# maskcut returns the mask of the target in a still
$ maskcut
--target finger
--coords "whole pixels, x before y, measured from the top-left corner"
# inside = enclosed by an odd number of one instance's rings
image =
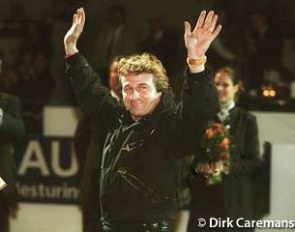
[[[205,164],[203,163],[199,163],[198,165],[197,163],[197,168],[196,168],[198,172],[204,173],[202,172],[204,172],[204,168]]]
[[[219,173],[221,171],[220,167],[216,166],[217,167],[214,167],[212,171],[215,173]]]
[[[211,172],[211,168],[209,164],[204,164],[204,172],[209,173]]]
[[[209,27],[209,31],[212,33],[214,30],[218,19],[218,15],[215,14],[213,18],[210,26]]]
[[[80,23],[82,23],[83,12],[82,8],[79,8],[77,11],[78,19],[78,23],[82,24]]]
[[[212,40],[214,40],[218,35],[222,29],[222,25],[218,25],[214,31],[211,35]]]
[[[73,14],[72,26],[73,25],[77,23],[77,14]]]
[[[77,18],[79,18],[81,13],[80,10],[80,9],[79,7],[76,11]]]
[[[191,26],[189,22],[185,21],[184,24],[185,31],[185,35],[190,35],[191,33]]]
[[[85,21],[85,13],[83,8],[82,7],[78,9],[77,12],[77,13],[79,17],[79,22],[83,28]]]
[[[81,19],[81,22],[83,28],[86,20],[86,18],[84,8],[81,8],[82,21]]]
[[[214,163],[211,163],[210,166],[213,170],[215,169],[217,165],[215,161]]]
[[[197,169],[199,172],[202,168],[202,165],[201,164],[197,164],[196,170]]]
[[[83,10],[83,8],[81,7],[77,9],[77,13],[80,14],[82,14]]]
[[[194,33],[196,29],[203,26],[205,20],[206,12],[204,9],[200,14],[200,15],[195,26],[194,31]]]
[[[210,25],[211,25],[214,14],[214,11],[210,11],[207,15],[206,19],[205,20],[204,27],[208,28]]]

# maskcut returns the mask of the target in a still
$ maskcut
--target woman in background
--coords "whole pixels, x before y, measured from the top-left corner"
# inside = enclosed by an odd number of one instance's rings
[[[104,134],[103,127],[87,116],[85,110],[81,109],[81,113],[74,137],[74,145],[81,171],[80,188],[80,204],[82,212],[83,228],[83,232],[101,232],[102,230],[100,226],[100,205],[98,196],[99,194],[99,177],[100,157],[99,152],[104,140]],[[118,64],[121,57],[118,56],[113,59],[109,67],[109,84],[110,94],[119,102],[121,97],[118,73]]]
[[[242,87],[241,83],[231,67],[225,67],[218,70],[215,75],[214,80],[218,91],[221,110],[216,116],[214,121],[225,125],[229,125],[229,133],[231,137],[233,148],[230,155],[230,164],[228,174],[223,175],[222,182],[218,184],[207,185],[206,179],[206,175],[215,171],[216,164],[202,164],[197,166],[196,170],[197,174],[192,178],[191,183],[192,201],[190,207],[190,217],[188,229],[189,232],[204,231],[238,231],[239,229],[236,225],[237,218],[243,218],[247,220],[253,219],[251,183],[251,175],[259,165],[259,150],[258,131],[256,117],[245,110],[236,106],[236,100]],[[228,219],[233,220],[232,224],[234,228],[227,228],[226,224],[222,225],[220,221]],[[200,226],[199,218],[203,218],[207,221],[205,227]],[[254,231],[254,228],[249,228],[242,231]],[[223,171],[223,167],[219,165],[219,171]],[[242,219],[239,224],[244,224]]]

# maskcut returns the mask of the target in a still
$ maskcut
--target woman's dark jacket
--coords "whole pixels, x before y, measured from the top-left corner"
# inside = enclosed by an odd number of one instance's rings
[[[234,219],[241,217],[248,219],[252,219],[253,215],[252,210],[251,181],[251,176],[260,163],[259,158],[259,149],[258,130],[256,117],[251,114],[247,111],[238,107],[234,107],[229,113],[229,117],[224,124],[230,125],[230,133],[234,146],[232,150],[230,171],[229,174],[224,176],[222,183],[208,186],[206,184],[206,180],[202,175],[198,175],[191,180],[192,190],[191,219],[191,224],[200,217],[213,217],[218,218],[218,217]],[[195,226],[194,225],[190,231],[196,231]],[[218,121],[217,117],[215,121]]]
[[[100,197],[103,216],[115,221],[130,221],[139,220],[144,221],[157,219],[174,219],[177,207],[176,203],[178,183],[178,158],[191,153],[199,144],[208,121],[217,113],[219,107],[216,89],[212,81],[211,72],[207,69],[199,74],[187,74],[186,78],[187,84],[183,92],[181,107],[176,107],[171,93],[164,94],[160,102],[152,114],[147,115],[135,123],[129,113],[109,94],[109,90],[102,85],[99,77],[80,53],[67,58],[68,72],[74,90],[80,103],[90,117],[94,118],[107,128],[108,134],[102,150],[100,177]]]

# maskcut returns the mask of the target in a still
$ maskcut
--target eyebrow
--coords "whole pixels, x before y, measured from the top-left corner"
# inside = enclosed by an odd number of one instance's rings
[[[148,84],[146,83],[141,83],[137,84],[137,86],[148,86]],[[127,84],[122,87],[130,86],[130,83],[127,83]]]

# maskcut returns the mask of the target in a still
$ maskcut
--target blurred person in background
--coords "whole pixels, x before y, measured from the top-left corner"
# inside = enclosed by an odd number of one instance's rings
[[[50,73],[49,66],[49,62],[48,58],[44,52],[40,51],[33,51],[29,49],[25,49],[21,51],[19,60],[17,64],[18,77],[19,77],[15,92],[18,97],[22,99],[23,111],[23,115],[27,130],[28,133],[33,134],[42,134],[43,132],[42,123],[43,109],[46,104],[48,104],[55,83]]]
[[[98,30],[97,34],[93,36],[94,39],[92,43],[94,44],[92,50],[91,60],[94,65],[94,67],[98,72],[102,74],[102,83],[106,86],[108,86],[108,69],[109,65],[113,59],[117,56],[126,55],[130,55],[136,52],[137,46],[136,37],[135,33],[131,29],[129,25],[128,18],[128,11],[125,5],[119,4],[111,4],[107,10],[105,24]]]
[[[25,134],[25,130],[24,123],[21,117],[20,100],[16,97],[0,91],[0,175],[8,185],[0,192],[0,232],[9,232],[9,217],[16,217],[18,207],[17,204],[18,197],[17,196],[17,191],[15,183],[15,179],[16,169],[14,161],[14,144]],[[2,73],[4,61],[2,56],[0,59],[0,77]]]
[[[0,91],[8,93],[13,95],[17,94],[17,89],[19,81],[19,78],[17,74],[13,68],[9,66],[7,66],[4,53],[1,50],[0,52]]]
[[[149,19],[147,35],[139,42],[139,48],[140,52],[146,52],[155,55],[163,64],[167,71],[171,87],[178,100],[180,99],[182,84],[182,78],[183,66],[185,65],[183,61],[184,51],[183,53],[182,48],[183,50],[181,33],[177,30],[171,27],[168,22],[167,19],[161,16],[157,16]]]
[[[95,232],[102,231],[99,226],[100,224],[100,219],[99,190],[99,170],[101,161],[99,153],[103,145],[105,130],[104,132],[102,126],[94,120],[87,116],[85,110],[81,110],[81,114],[79,120],[75,133],[74,140],[74,145],[78,160],[81,174],[80,189],[80,199],[83,221],[83,232]],[[121,97],[121,89],[118,76],[118,64],[121,57],[117,57],[113,59],[109,68],[109,87],[111,95],[119,102]]]
[[[257,90],[264,84],[265,76],[268,76],[265,72],[271,69],[275,69],[281,66],[282,54],[283,49],[282,48],[283,43],[282,32],[282,28],[274,24],[270,17],[267,13],[260,11],[256,11],[251,16],[251,27],[249,33],[249,37],[248,44],[249,48],[248,69],[247,75],[249,80],[248,79],[249,88]]]
[[[157,16],[149,19],[147,33],[144,37],[139,44],[139,48],[140,52],[145,52],[153,54],[161,60],[166,68],[169,77],[179,73],[180,65],[178,65],[183,63],[183,58],[180,54],[180,50],[182,47],[182,38],[180,37],[181,33],[176,29],[175,29],[168,23],[167,19],[162,16]]]

